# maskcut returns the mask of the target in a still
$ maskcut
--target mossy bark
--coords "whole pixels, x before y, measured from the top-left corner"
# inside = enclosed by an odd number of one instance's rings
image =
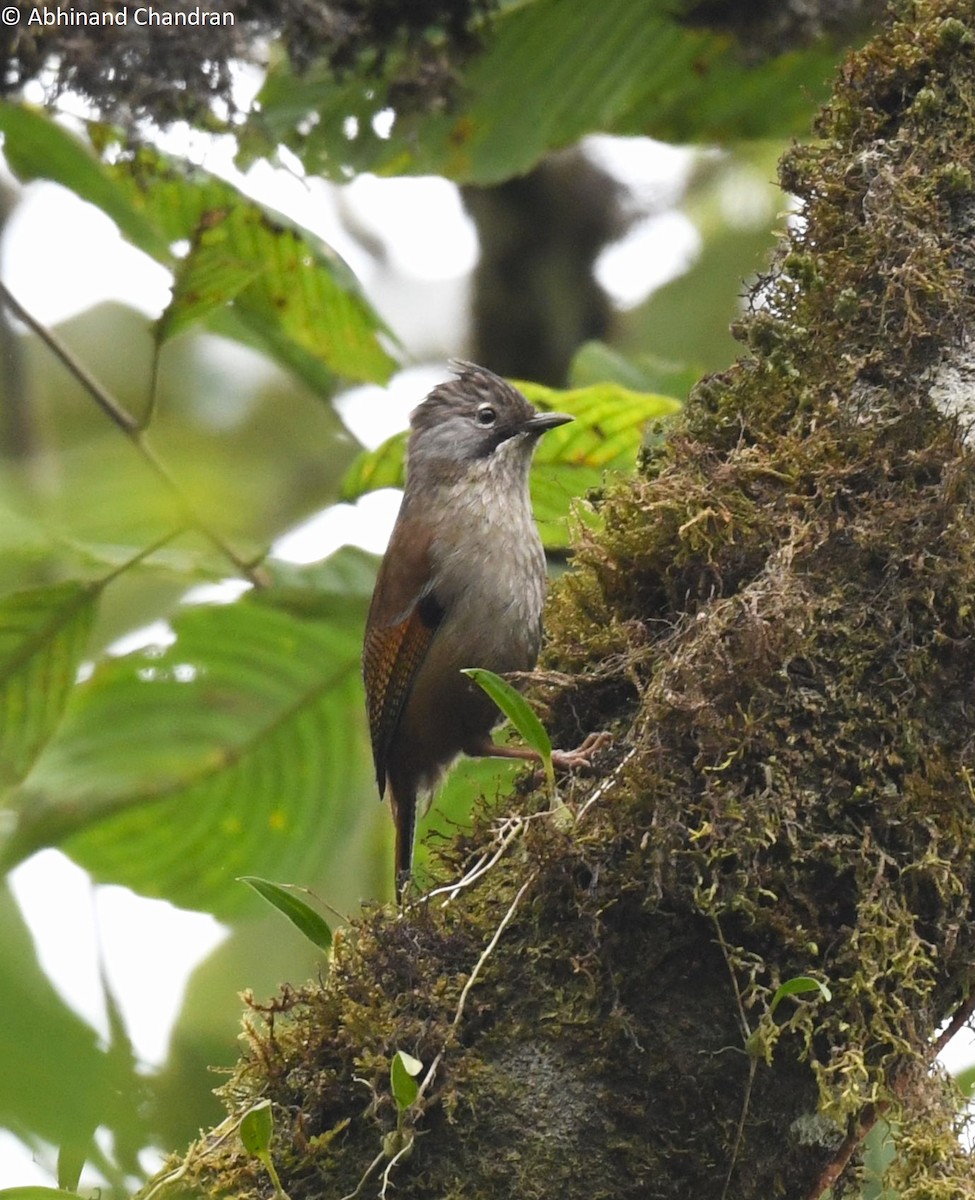
[[[739,331],[748,353],[730,372],[699,385],[679,426],[632,480],[614,482],[600,502],[604,528],[586,539],[552,600],[545,694],[559,741],[605,726],[616,736],[597,779],[572,784],[566,809],[547,813],[544,798],[526,793],[444,855],[443,878],[469,882],[398,911],[374,910],[342,937],[327,983],[287,992],[254,1019],[240,1067],[224,1093],[233,1115],[265,1096],[275,1111],[274,1162],[291,1200],[352,1195],[378,1195],[384,1170],[400,1200],[428,1197],[816,1197],[833,1178],[834,1196],[859,1194],[856,1137],[882,1112],[899,1132],[887,1183],[905,1199],[975,1196],[975,1170],[956,1140],[957,1099],[930,1066],[936,1030],[969,1002],[975,953],[975,463],[964,439],[974,369],[969,343],[975,328],[975,15],[972,0],[919,0],[898,5],[887,29],[847,62],[814,144],[791,151],[782,174],[804,209]],[[266,1169],[244,1152],[230,1122],[191,1149],[169,1184],[211,1195],[271,1196]],[[376,1161],[398,1121],[387,1077],[397,1048],[419,1057],[431,1078],[386,1151],[413,1143],[408,1154]],[[787,996],[771,1011],[778,986],[801,975],[823,981],[831,991]]]

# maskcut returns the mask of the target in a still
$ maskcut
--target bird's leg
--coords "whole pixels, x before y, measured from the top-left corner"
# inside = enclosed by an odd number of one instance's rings
[[[588,735],[578,747],[570,751],[552,750],[552,765],[561,770],[572,770],[577,768],[590,766],[592,757],[601,749],[610,743],[612,739],[608,732],[604,731]],[[464,749],[466,754],[473,757],[497,757],[531,762],[539,764],[543,761],[538,751],[528,747],[500,745],[492,741],[489,736],[485,736]]]
[[[572,750],[552,750],[552,757],[553,766],[560,769],[571,770],[581,766],[589,766],[594,755],[604,748],[612,743],[612,735],[607,731],[600,731],[589,734],[579,746]]]

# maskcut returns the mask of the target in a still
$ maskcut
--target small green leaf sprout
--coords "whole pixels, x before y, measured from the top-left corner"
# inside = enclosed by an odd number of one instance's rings
[[[255,876],[238,877],[238,881],[248,884],[266,901],[285,915],[305,937],[327,954],[332,945],[332,932],[326,921],[307,904],[296,896],[284,886]]]
[[[270,1155],[270,1145],[273,1134],[273,1117],[270,1100],[265,1099],[258,1102],[246,1111],[240,1121],[239,1132],[242,1144],[247,1152],[260,1160],[268,1172],[278,1200],[288,1200],[287,1194],[283,1189]]]
[[[397,1110],[397,1127],[383,1140],[383,1150],[387,1157],[392,1158],[397,1156],[405,1160],[409,1155],[413,1135],[408,1136],[404,1127],[405,1115],[415,1102],[419,1094],[419,1085],[417,1078],[423,1066],[422,1062],[404,1051],[395,1052],[390,1065],[390,1084],[393,1097]]]
[[[825,983],[810,976],[796,976],[782,983],[775,991],[764,1019],[770,1022],[781,1001],[787,997],[816,992],[820,998],[827,1002],[832,999],[832,992]],[[750,1056],[758,1058],[763,1056],[769,1043],[768,1026],[759,1025],[746,1041],[746,1048]]]

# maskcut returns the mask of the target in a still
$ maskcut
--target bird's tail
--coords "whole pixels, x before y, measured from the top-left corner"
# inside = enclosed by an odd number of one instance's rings
[[[389,784],[389,792],[395,827],[395,889],[397,900],[401,900],[406,887],[411,877],[414,838],[415,834],[417,799],[415,787],[400,785],[396,787],[390,779]]]

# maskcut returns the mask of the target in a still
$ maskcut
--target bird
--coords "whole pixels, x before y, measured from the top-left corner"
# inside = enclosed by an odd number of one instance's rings
[[[395,525],[379,570],[366,622],[362,664],[376,778],[381,798],[388,793],[395,826],[395,889],[400,900],[410,879],[418,803],[425,811],[440,780],[460,754],[540,761],[534,749],[495,744],[490,733],[503,717],[496,705],[461,669],[479,666],[499,674],[532,670],[540,649],[547,576],[545,555],[532,513],[528,483],[531,460],[540,436],[573,420],[569,414],[537,410],[515,386],[481,366],[460,360],[450,361],[457,377],[437,386],[411,413],[405,488]],[[553,751],[554,764],[567,769],[587,762],[603,735],[590,735],[576,751]]]

